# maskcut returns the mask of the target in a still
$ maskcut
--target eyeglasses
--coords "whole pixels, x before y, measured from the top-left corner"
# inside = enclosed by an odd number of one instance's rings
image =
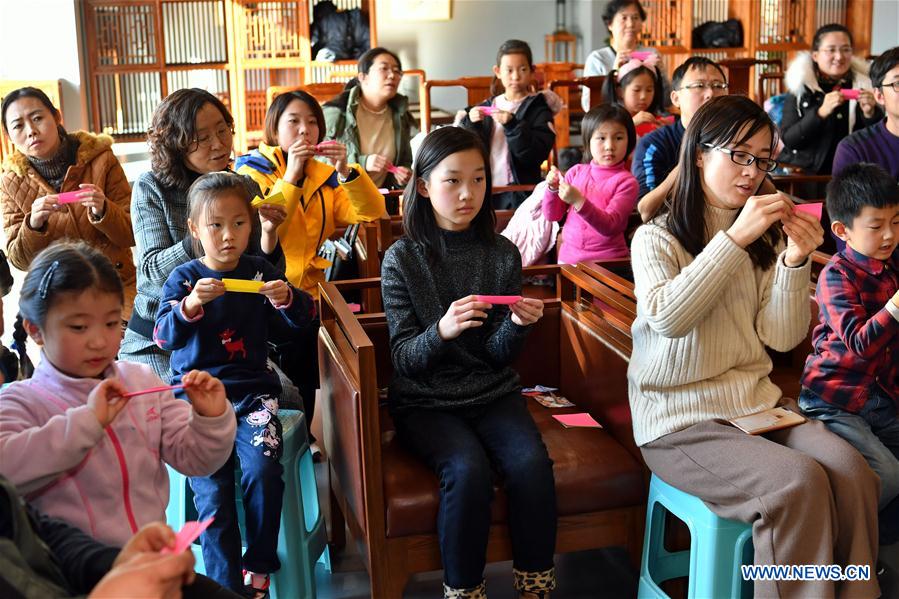
[[[398,78],[402,77],[404,73],[400,68],[396,67],[391,67],[385,64],[381,64],[376,67],[376,71],[382,76],[386,76],[392,73],[394,75]]]
[[[234,134],[234,128],[226,125],[223,125],[215,130],[214,135],[220,142],[226,145],[229,145]],[[202,148],[209,150],[213,145],[213,136],[209,134],[205,134],[193,140],[194,147],[192,151]]]
[[[700,81],[684,85],[679,89],[684,89],[692,91],[705,91],[706,89],[710,89],[714,91],[726,91],[729,87],[727,83],[717,82],[704,82]]]
[[[853,51],[852,47],[846,46],[840,47],[827,47],[819,49],[818,52],[830,55],[840,54],[847,55],[851,55]]]
[[[890,83],[885,83],[881,85],[881,89],[890,88],[896,93],[899,93],[899,79],[897,79]]]
[[[773,172],[778,166],[778,161],[774,159],[757,157],[749,152],[733,150],[719,146],[715,146],[708,143],[703,143],[703,145],[714,150],[717,150],[729,155],[732,161],[736,164],[743,166],[747,166],[755,164],[758,169],[764,172]]]

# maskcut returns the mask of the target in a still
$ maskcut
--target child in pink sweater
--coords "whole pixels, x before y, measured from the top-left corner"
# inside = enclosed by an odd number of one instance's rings
[[[629,216],[637,205],[639,185],[625,164],[636,143],[636,135],[633,121],[627,111],[620,106],[605,104],[592,109],[582,120],[582,136],[585,141],[584,163],[572,167],[563,177],[558,169],[553,167],[546,177],[547,187],[542,204],[543,216],[550,221],[560,221],[567,213],[557,262],[571,264],[586,260],[629,259],[629,252],[624,236]]]
[[[124,398],[126,393],[165,385],[147,365],[115,361],[121,337],[122,283],[114,267],[103,254],[84,244],[55,244],[37,255],[23,285],[19,304],[27,332],[42,346],[42,359],[31,379],[10,384],[0,396],[0,472],[14,483],[30,503],[48,515],[63,519],[105,543],[122,546],[146,523],[164,519],[170,489],[165,463],[188,476],[210,475],[228,460],[234,445],[236,418],[219,379],[195,370],[182,378],[190,403],[175,398],[170,390]]]

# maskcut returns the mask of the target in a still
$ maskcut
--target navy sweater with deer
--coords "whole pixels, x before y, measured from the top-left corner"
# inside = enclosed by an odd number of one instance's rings
[[[298,328],[310,322],[316,313],[313,301],[309,295],[290,286],[291,295],[284,306],[275,306],[265,296],[255,293],[228,292],[204,305],[196,317],[189,319],[183,314],[182,303],[198,280],[204,278],[226,278],[268,281],[279,279],[283,281],[285,276],[264,259],[243,254],[235,270],[224,272],[210,270],[198,258],[175,268],[165,283],[154,330],[154,341],[163,349],[171,351],[172,384],[177,384],[184,373],[194,369],[204,370],[222,380],[231,401],[237,401],[249,394],[280,394],[281,390],[278,375],[267,366],[269,319],[277,312],[291,327]]]

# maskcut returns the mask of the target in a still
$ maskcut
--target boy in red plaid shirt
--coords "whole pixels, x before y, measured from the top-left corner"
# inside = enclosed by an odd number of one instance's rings
[[[819,276],[816,293],[820,322],[813,332],[813,348],[806,362],[799,402],[806,415],[823,421],[826,426],[858,449],[881,479],[881,545],[899,541],[899,500],[893,501],[899,494],[899,427],[899,361],[893,351],[899,351],[899,240],[899,187],[894,179],[878,165],[861,163],[846,168],[828,184],[826,203],[834,234],[847,243],[845,249],[832,257]]]

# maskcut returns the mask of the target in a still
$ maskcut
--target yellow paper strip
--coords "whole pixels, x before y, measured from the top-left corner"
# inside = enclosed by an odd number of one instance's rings
[[[287,202],[282,192],[278,192],[265,198],[263,198],[256,196],[252,202],[252,206],[257,208],[263,204],[286,206]]]
[[[222,281],[225,287],[226,291],[233,292],[254,293],[258,293],[264,282],[260,281],[240,279],[223,278]]]

